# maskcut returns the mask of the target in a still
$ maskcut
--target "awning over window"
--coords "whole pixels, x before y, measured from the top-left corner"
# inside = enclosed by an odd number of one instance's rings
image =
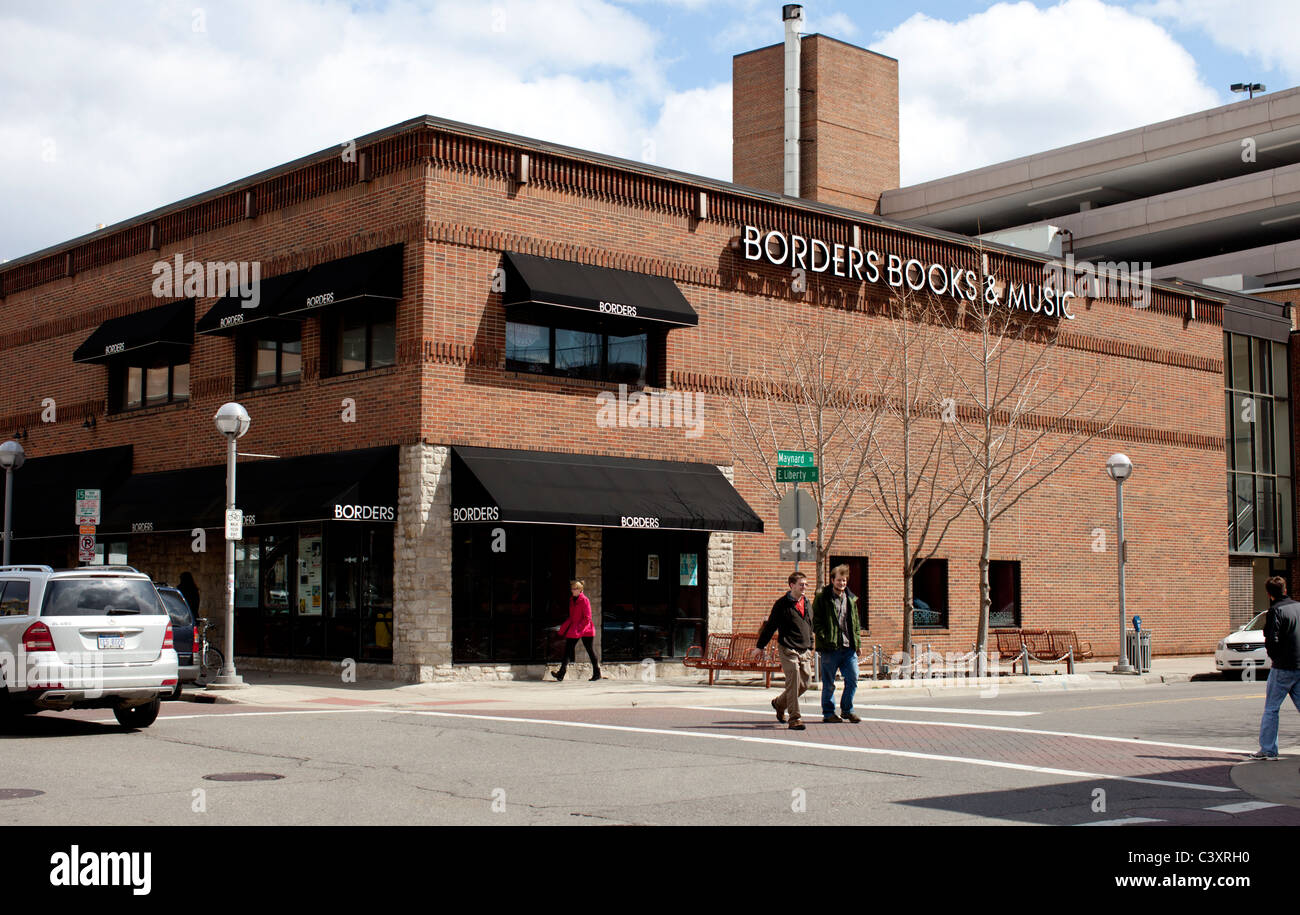
[[[300,322],[295,319],[285,319],[280,310],[290,301],[289,296],[297,286],[303,282],[308,274],[308,270],[298,270],[261,281],[257,308],[244,308],[244,300],[237,294],[227,295],[210,308],[198,322],[195,329],[198,334],[230,335],[245,327],[256,325],[260,331],[268,331],[268,339],[276,339],[284,326],[295,326]]]
[[[194,335],[194,299],[186,299],[106,321],[74,352],[73,361],[81,363],[104,363],[118,359],[155,358],[187,362]]]
[[[625,528],[763,532],[763,523],[716,466],[707,464],[471,447],[453,448],[452,482],[452,522],[523,522]]]
[[[541,323],[558,312],[586,319],[598,318],[612,326],[647,322],[671,326],[694,326],[698,324],[698,316],[674,282],[667,278],[529,255],[507,252],[502,256],[507,282],[503,300],[510,320]]]
[[[403,244],[399,244],[328,262],[312,267],[303,282],[292,289],[286,297],[281,308],[281,314],[307,317],[307,313],[319,308],[367,299],[394,301],[401,298],[403,282]]]
[[[21,467],[13,472],[13,496],[12,525],[15,539],[51,537],[74,537],[78,532],[75,514],[77,489],[99,489],[105,496],[129,476],[132,464],[132,445],[43,457],[29,457]]]
[[[236,506],[253,519],[257,528],[272,524],[331,520],[395,522],[397,506],[397,449],[391,446],[371,449],[284,459],[241,460],[236,467]],[[224,464],[191,469],[133,475],[112,493],[106,493],[102,532],[116,534],[178,532],[223,527],[226,481]]]

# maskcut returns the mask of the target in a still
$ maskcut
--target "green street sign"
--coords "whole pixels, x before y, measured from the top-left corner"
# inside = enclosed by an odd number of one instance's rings
[[[818,467],[778,467],[776,479],[778,483],[785,482],[819,482]]]
[[[778,450],[778,467],[815,468],[815,462],[814,453],[809,451],[790,451]]]

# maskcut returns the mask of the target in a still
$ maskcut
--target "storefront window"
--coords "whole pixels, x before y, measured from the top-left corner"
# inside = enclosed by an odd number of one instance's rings
[[[705,643],[707,612],[707,534],[675,531],[647,532],[608,529],[603,532],[602,559],[602,641],[605,657],[614,662],[684,656],[691,645]]]
[[[915,573],[913,581],[913,626],[917,628],[948,628],[948,559],[928,559],[921,563]]]
[[[455,525],[453,532],[453,660],[457,662],[555,662],[562,656],[563,642],[557,631],[568,615],[569,581],[573,576],[575,535],[572,527],[529,525],[504,525],[506,550],[492,549],[501,543],[490,525]]]
[[[512,322],[506,322],[506,367],[513,371],[592,379],[638,386],[657,383],[652,377],[653,352],[663,352],[663,333],[652,336],[648,331],[627,336]]]
[[[1018,628],[1021,624],[1020,599],[1020,561],[996,561],[990,561],[989,571],[991,604],[990,609],[989,626],[993,628]]]

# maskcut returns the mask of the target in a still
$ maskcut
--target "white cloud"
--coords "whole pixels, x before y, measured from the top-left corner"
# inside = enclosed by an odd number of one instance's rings
[[[730,180],[732,168],[731,129],[732,97],[731,83],[727,83],[705,89],[696,89],[670,94],[661,106],[659,119],[651,135],[655,145],[655,162],[694,174]]]
[[[74,17],[42,5],[0,13],[0,197],[6,212],[25,215],[0,221],[0,257],[14,258],[168,203],[423,113],[640,160],[646,138],[655,138],[660,163],[674,167],[696,162],[718,174],[729,175],[730,155],[719,155],[715,136],[693,144],[669,108],[706,135],[708,118],[729,144],[729,114],[719,123],[719,88],[674,95],[666,84],[655,31],[629,11],[604,0],[416,4],[402,0],[358,12],[345,0],[286,0],[272,4],[249,0],[204,6],[203,31],[194,32],[193,2],[172,1],[164,4],[82,5]]]
[[[1219,46],[1256,59],[1265,67],[1279,70],[1290,83],[1300,81],[1300,10],[1294,0],[1163,0],[1135,6],[1135,12],[1168,21],[1180,27],[1201,29]]]
[[[1201,80],[1193,57],[1160,26],[1121,8],[1095,0],[1068,0],[1041,10],[1029,2],[1001,3],[959,22],[947,22],[916,14],[872,44],[872,49],[899,59],[901,172],[904,185],[916,183],[1208,108],[1220,104],[1217,94]]]

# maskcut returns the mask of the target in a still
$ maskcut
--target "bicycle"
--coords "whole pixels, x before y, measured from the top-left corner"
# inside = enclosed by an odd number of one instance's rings
[[[200,618],[198,627],[196,631],[196,653],[200,666],[200,677],[205,680],[211,675],[218,673],[224,665],[224,655],[208,640],[207,631],[212,626],[208,618]]]

